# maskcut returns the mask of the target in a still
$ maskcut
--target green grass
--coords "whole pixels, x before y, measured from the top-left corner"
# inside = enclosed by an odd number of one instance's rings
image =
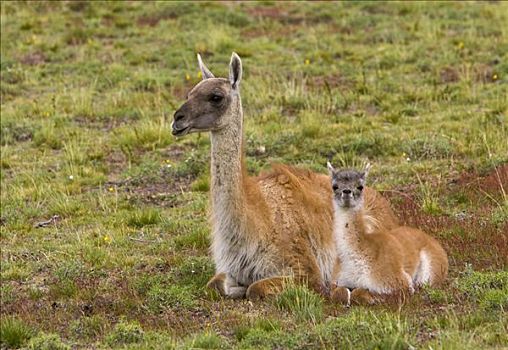
[[[279,309],[291,312],[298,320],[308,320],[313,322],[320,321],[323,316],[323,303],[320,297],[306,288],[301,286],[288,286],[275,298],[275,304]]]
[[[14,318],[2,318],[0,326],[0,343],[2,347],[13,348],[18,348],[24,345],[27,341],[32,336],[33,330],[22,321],[18,319]]]
[[[0,310],[2,348],[265,348],[391,348],[454,349],[501,348],[508,343],[506,336],[508,182],[502,175],[508,164],[508,5],[502,2],[454,3],[399,2],[320,3],[24,2],[2,2],[0,68],[1,127]],[[245,117],[245,148],[249,173],[256,174],[269,168],[271,162],[283,162],[325,173],[327,159],[340,166],[358,166],[368,159],[373,165],[369,181],[390,200],[403,223],[423,229],[440,240],[450,256],[450,278],[444,286],[423,289],[402,307],[343,308],[325,300],[303,287],[292,287],[275,299],[258,302],[224,300],[204,286],[215,270],[209,254],[209,135],[199,133],[178,140],[170,135],[171,118],[191,87],[200,80],[195,53],[200,52],[215,75],[226,76],[231,51],[239,52],[243,63],[242,99]],[[55,215],[59,218],[44,227],[35,227]]]

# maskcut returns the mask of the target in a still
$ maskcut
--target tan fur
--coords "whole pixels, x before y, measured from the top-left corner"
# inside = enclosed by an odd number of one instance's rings
[[[435,285],[440,283],[447,277],[448,263],[446,253],[437,241],[420,230],[404,226],[393,229],[383,229],[370,233],[366,230],[365,215],[364,210],[345,210],[341,208],[336,208],[336,235],[341,235],[340,242],[346,242],[348,252],[339,253],[339,260],[335,269],[337,285],[337,290],[332,292],[332,298],[344,302],[344,294],[343,287],[355,288],[347,303],[370,304],[380,300],[379,295],[408,291],[412,292],[414,288],[424,284]],[[357,271],[345,271],[346,264],[349,269],[360,266]]]
[[[211,195],[212,251],[217,273],[207,285],[230,297],[239,297],[245,294],[254,299],[275,293],[281,289],[288,278],[293,278],[298,282],[307,284],[320,293],[332,283],[332,271],[335,264],[335,243],[333,235],[333,209],[329,200],[331,193],[328,176],[283,165],[274,165],[272,172],[255,177],[248,177],[243,156],[243,113],[239,89],[241,74],[241,61],[237,55],[233,54],[230,66],[230,80],[214,77],[199,59],[204,79],[190,92],[188,101],[176,112],[173,124],[173,134],[182,136],[189,132],[202,131],[211,131]],[[366,196],[372,203],[372,209],[369,213],[375,221],[393,223],[396,219],[386,201],[373,190]],[[224,96],[219,102],[211,102],[214,94]]]

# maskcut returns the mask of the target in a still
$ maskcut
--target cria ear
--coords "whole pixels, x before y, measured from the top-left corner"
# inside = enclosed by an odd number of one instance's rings
[[[201,57],[200,54],[197,54],[198,63],[200,71],[201,71],[203,80],[209,79],[215,77],[211,71],[207,68],[203,62]]]
[[[233,51],[231,58],[229,69],[229,79],[231,83],[233,89],[238,89],[242,76],[242,65],[240,57],[234,52]]]
[[[367,163],[365,166],[363,173],[363,178],[366,178],[367,177],[369,172],[371,168],[372,167],[370,163]]]
[[[334,175],[333,174],[335,171],[334,167],[332,166],[330,162],[327,162],[327,167],[329,171],[330,175]]]

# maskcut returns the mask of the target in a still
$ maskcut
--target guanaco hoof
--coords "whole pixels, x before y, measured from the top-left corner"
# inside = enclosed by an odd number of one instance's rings
[[[226,291],[225,287],[226,275],[225,273],[220,273],[211,278],[207,284],[207,287],[215,290],[221,294],[222,296],[226,296]]]
[[[249,300],[256,300],[280,293],[283,289],[286,282],[288,278],[284,277],[271,277],[273,278],[268,278],[257,281],[250,285],[247,290],[246,295]]]
[[[376,304],[377,300],[376,299],[368,290],[360,288],[355,288],[351,293],[351,304],[360,305],[372,305]]]
[[[348,288],[342,287],[336,287],[331,291],[330,295],[330,299],[335,302],[348,306],[350,306],[351,298],[351,293]]]

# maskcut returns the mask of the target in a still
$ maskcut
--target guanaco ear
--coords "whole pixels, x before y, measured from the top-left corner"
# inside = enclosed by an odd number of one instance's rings
[[[240,57],[234,52],[233,51],[231,58],[229,69],[229,79],[231,83],[233,89],[238,89],[242,76],[242,65]]]
[[[200,54],[197,54],[198,63],[200,71],[201,71],[203,80],[216,77],[213,74],[206,66],[203,62],[201,57]]]
[[[333,174],[335,171],[334,167],[332,166],[330,162],[327,162],[327,167],[329,171],[330,175],[334,175]]]

